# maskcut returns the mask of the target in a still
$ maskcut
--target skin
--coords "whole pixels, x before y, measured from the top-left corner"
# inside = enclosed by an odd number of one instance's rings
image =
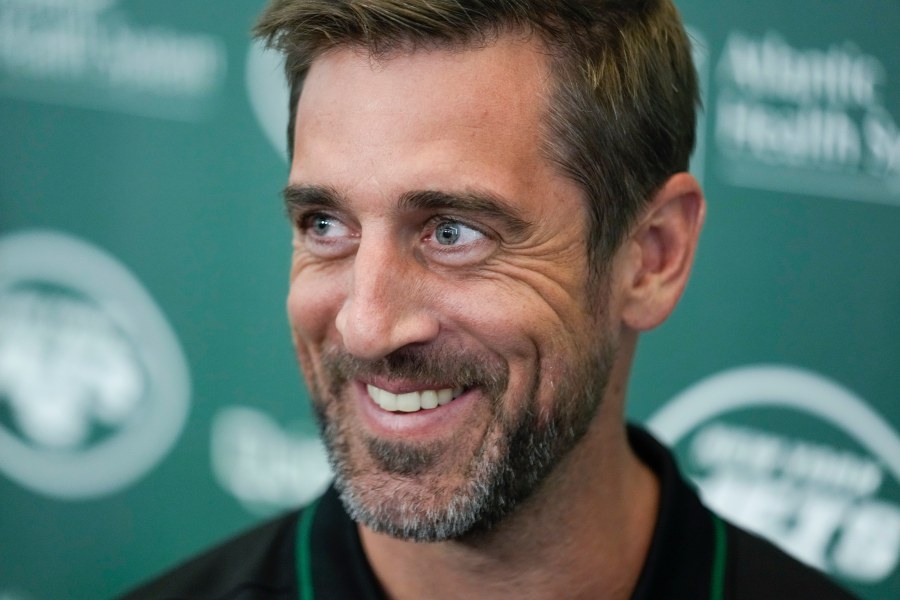
[[[623,420],[625,390],[638,332],[658,325],[671,312],[686,283],[705,209],[700,187],[688,174],[676,174],[662,186],[614,257],[607,281],[598,289],[589,288],[585,245],[587,216],[581,191],[541,155],[541,125],[550,83],[546,57],[536,41],[507,35],[485,49],[403,51],[377,61],[353,47],[330,51],[313,62],[299,102],[288,197],[295,224],[288,310],[298,357],[310,387],[323,393],[323,409],[349,433],[349,454],[369,499],[415,497],[417,508],[440,508],[447,498],[440,491],[464,486],[473,458],[503,443],[496,418],[519,413],[532,392],[539,413],[552,412],[561,401],[553,392],[590,348],[598,348],[598,335],[614,351],[610,379],[598,411],[586,434],[525,503],[487,534],[423,545],[359,527],[366,556],[391,598],[489,598],[628,597],[637,581],[654,525],[658,499],[657,481],[632,453],[626,441]],[[443,408],[405,415],[374,409],[364,384],[368,383],[396,392],[433,389],[447,382],[369,375],[332,393],[322,358],[338,349],[363,360],[378,360],[402,348],[462,352],[507,369],[510,383],[494,408],[477,386]],[[437,461],[428,470],[407,478],[381,472],[361,440],[366,438],[439,448]],[[493,200],[492,210],[460,200],[433,207],[403,201],[410,193],[424,191]],[[449,247],[438,242],[442,224],[455,223],[461,236]]]

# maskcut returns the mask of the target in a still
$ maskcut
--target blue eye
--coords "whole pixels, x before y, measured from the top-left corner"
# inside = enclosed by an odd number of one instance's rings
[[[441,246],[465,246],[476,243],[484,239],[484,234],[478,230],[453,220],[445,220],[437,223],[431,235],[434,240]]]
[[[309,227],[310,231],[317,235],[322,236],[326,235],[332,226],[332,220],[324,215],[317,215],[312,218]]]
[[[436,228],[435,233],[435,237],[439,244],[444,245],[453,245],[460,239],[460,228],[459,224],[453,223],[443,223]]]
[[[317,213],[308,215],[302,218],[299,225],[302,231],[315,237],[327,239],[345,237],[349,234],[347,227],[338,219],[327,214],[321,213]]]
[[[314,213],[300,216],[296,223],[298,239],[312,255],[324,258],[335,258],[347,255],[353,248],[357,242],[357,236],[354,230],[346,224],[339,218],[326,213]]]
[[[461,267],[475,265],[489,257],[497,247],[497,243],[489,234],[477,227],[468,225],[449,216],[436,216],[430,223],[422,240],[428,257],[437,264],[452,267]]]

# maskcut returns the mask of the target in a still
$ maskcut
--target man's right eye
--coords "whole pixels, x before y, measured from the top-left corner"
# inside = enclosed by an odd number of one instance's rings
[[[356,241],[352,230],[336,217],[323,213],[313,213],[302,217],[298,221],[298,228],[306,247],[314,254],[325,257],[342,255]]]
[[[323,213],[314,213],[302,216],[298,221],[298,226],[301,233],[311,235],[318,238],[331,239],[346,237],[350,237],[352,234],[349,228],[343,224],[340,220],[330,215]]]
[[[309,232],[320,237],[326,237],[334,229],[336,222],[332,217],[325,215],[318,214],[310,216],[305,229]]]

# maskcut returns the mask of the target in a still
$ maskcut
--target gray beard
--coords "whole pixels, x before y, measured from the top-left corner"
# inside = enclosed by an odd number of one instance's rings
[[[494,528],[527,500],[588,430],[603,397],[616,351],[612,344],[598,345],[591,354],[573,357],[577,361],[552,386],[554,392],[550,409],[540,412],[537,397],[542,373],[534,373],[524,404],[514,415],[503,411],[503,398],[508,382],[507,369],[478,357],[404,348],[375,363],[358,360],[344,353],[332,353],[322,358],[329,385],[329,400],[324,399],[319,386],[312,385],[313,402],[335,477],[335,486],[350,517],[377,532],[408,540],[434,542],[482,535]],[[464,483],[454,488],[437,483],[429,489],[409,490],[395,484],[398,478],[426,480],[434,475],[443,450],[439,444],[416,444],[371,438],[361,440],[380,478],[359,468],[350,451],[353,434],[345,419],[339,419],[341,392],[352,378],[372,373],[446,382],[449,374],[454,387],[478,387],[491,402],[493,419],[492,427],[502,432],[496,445],[480,447],[467,468]],[[440,497],[440,507],[424,508]]]

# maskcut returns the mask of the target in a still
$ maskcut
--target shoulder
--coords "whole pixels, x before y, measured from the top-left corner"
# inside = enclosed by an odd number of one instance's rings
[[[726,522],[727,540],[726,592],[723,600],[736,600],[764,598],[768,600],[854,600],[853,596],[828,579],[825,575],[791,557],[766,540]]]
[[[199,600],[256,598],[268,600],[284,600],[297,598],[297,582],[295,562],[295,547],[297,523],[302,511],[297,510],[271,520],[242,533],[195,557],[124,595],[120,600],[137,600],[142,599],[167,600],[186,599]]]

